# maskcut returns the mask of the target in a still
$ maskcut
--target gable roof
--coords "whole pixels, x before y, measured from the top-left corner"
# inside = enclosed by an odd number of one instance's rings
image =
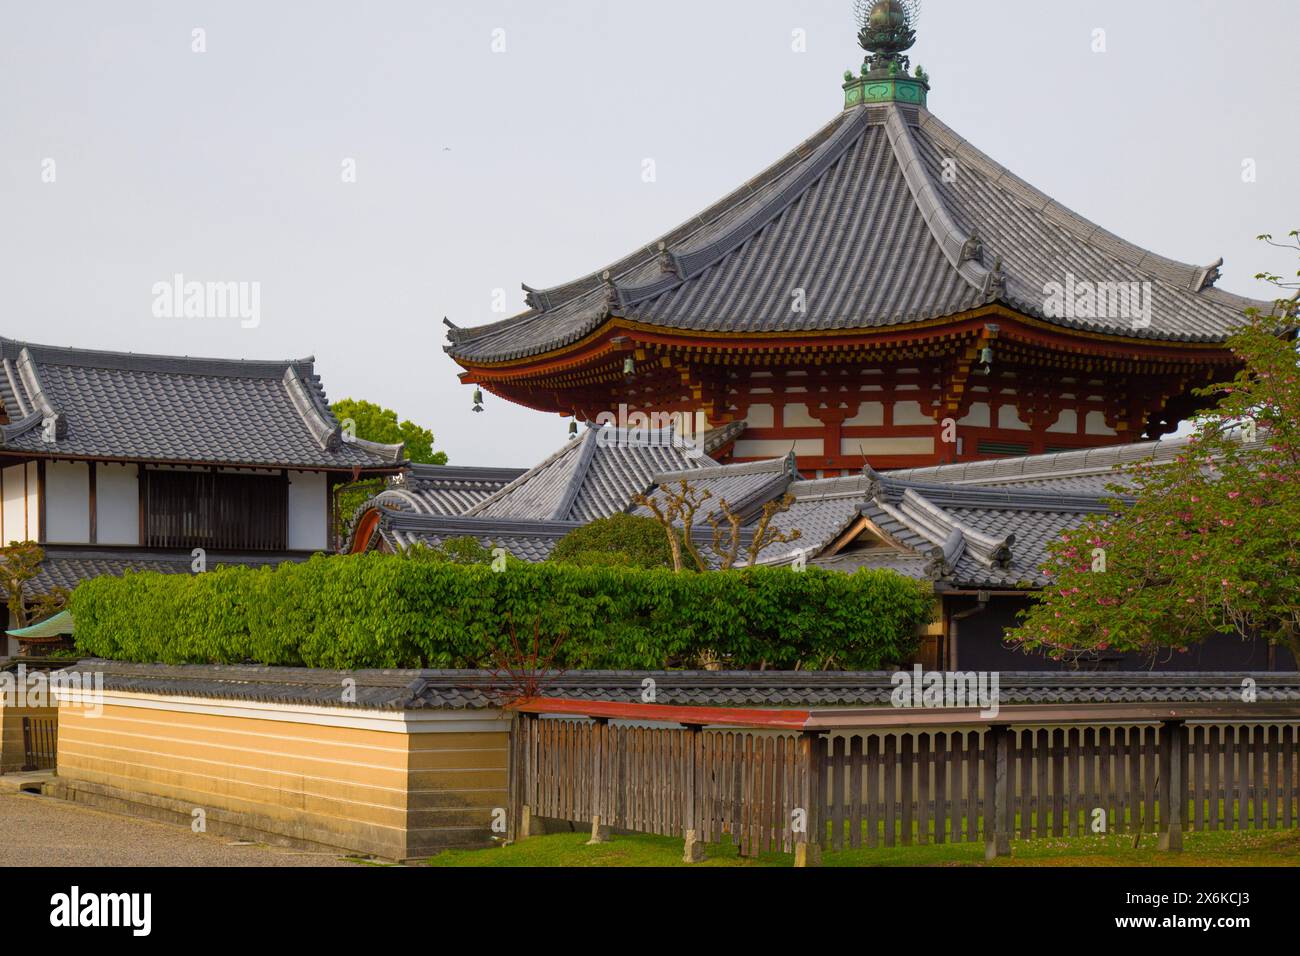
[[[449,541],[470,538],[486,548],[503,548],[513,556],[528,562],[545,561],[562,538],[572,531],[583,526],[583,522],[569,522],[538,520],[511,520],[456,516],[414,514],[381,508],[377,511],[378,519],[370,533],[371,540],[363,543],[368,549],[380,540],[394,553],[415,546],[440,547]]]
[[[545,560],[563,535],[594,520],[624,512],[635,495],[652,488],[656,475],[673,468],[692,474],[717,464],[704,453],[683,443],[670,431],[640,431],[591,426],[529,471],[413,466],[408,475],[365,503],[358,511],[344,551],[365,550],[381,541],[394,551],[416,544],[437,547],[452,539],[470,537],[486,547],[503,547],[515,556],[528,561]],[[715,447],[735,430],[715,430],[703,436],[702,448]]]
[[[670,430],[640,432],[590,426],[580,435],[523,475],[465,512],[468,517],[523,520],[587,522],[622,512],[635,495],[649,489],[657,474],[671,470],[693,471],[715,463],[705,455],[683,445]]]
[[[1121,469],[1126,465],[1141,461],[1150,461],[1157,464],[1170,462],[1186,451],[1190,438],[1186,435],[1153,441],[1100,447],[1055,453],[906,469],[887,472],[888,477],[901,481],[941,484],[968,485],[1102,496],[1113,493],[1107,487],[1113,485],[1125,486],[1128,482]],[[1263,447],[1264,441],[1258,440],[1244,447]]]
[[[792,538],[769,546],[759,558],[761,566],[791,565],[800,555],[814,566],[849,571],[862,567],[887,568],[914,578],[928,578],[947,588],[1037,588],[1047,583],[1041,572],[1050,542],[1091,515],[1109,512],[1106,499],[1114,494],[1068,494],[1057,491],[918,481],[869,470],[858,476],[809,480],[799,478],[790,459],[715,466],[690,475],[659,475],[658,484],[668,485],[686,476],[697,491],[707,489],[714,495],[697,511],[696,526],[704,524],[723,496],[744,517],[746,540],[751,539],[763,505],[788,493],[790,507],[773,515],[769,528]],[[857,538],[868,538],[870,547],[856,547]]]
[[[390,479],[389,486],[372,499],[372,503],[399,510],[408,510],[417,514],[450,516],[463,514],[525,473],[525,469],[439,466],[426,464],[411,464],[404,473]]]
[[[656,475],[653,480],[656,487],[649,497],[663,508],[665,499],[665,488],[679,487],[681,481],[686,480],[695,492],[709,495],[701,501],[696,516],[697,524],[702,526],[711,515],[720,512],[724,501],[733,513],[742,516],[747,524],[758,512],[766,502],[780,496],[798,476],[793,453],[782,458],[665,472]],[[634,514],[649,516],[652,511],[642,504],[628,508]]]
[[[995,302],[1059,326],[1153,340],[1220,343],[1251,305],[1267,311],[1273,305],[1214,289],[1217,267],[1175,262],[1121,240],[1039,192],[959,137],[925,109],[889,104],[851,108],[760,175],[702,213],[616,263],[560,287],[528,291],[529,311],[473,330],[450,327],[448,353],[470,363],[510,361],[558,349],[591,334],[612,316],[667,328],[702,331],[765,332],[881,328],[949,316]],[[1139,329],[1128,319],[1054,317],[1045,313],[1045,284],[1066,282],[1068,275],[1094,282],[1151,282],[1151,325]],[[790,309],[790,289],[805,288],[808,308],[801,314]],[[956,182],[944,182],[945,163],[957,160]]]
[[[331,413],[312,358],[295,361],[250,361],[149,355],[52,347],[0,338],[0,399],[8,422],[0,426],[0,451],[51,457],[346,470],[392,469],[404,460],[403,446],[344,440],[339,423]]]

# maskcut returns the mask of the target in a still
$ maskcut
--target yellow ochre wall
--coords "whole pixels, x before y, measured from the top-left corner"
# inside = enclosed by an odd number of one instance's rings
[[[58,715],[55,707],[6,707],[0,700],[0,773],[18,772],[22,769],[25,759],[25,751],[22,724],[23,718],[54,718]]]
[[[60,708],[58,751],[59,787],[65,797],[180,821],[202,808],[209,832],[258,833],[395,860],[414,859],[449,846],[482,846],[491,843],[493,811],[506,805],[509,720],[478,712],[414,716],[341,708],[261,707],[240,701],[151,698],[123,701],[121,695],[110,695],[98,717],[66,705]]]

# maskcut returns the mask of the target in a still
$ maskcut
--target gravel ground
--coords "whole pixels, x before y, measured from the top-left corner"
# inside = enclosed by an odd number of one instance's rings
[[[355,865],[335,854],[302,851],[262,845],[232,846],[231,840],[193,832],[176,826],[112,814],[47,797],[18,793],[0,793],[0,866],[96,866],[307,867]]]

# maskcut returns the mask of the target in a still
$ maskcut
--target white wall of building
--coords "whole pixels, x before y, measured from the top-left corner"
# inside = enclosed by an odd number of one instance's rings
[[[288,547],[292,550],[326,550],[328,546],[328,513],[327,479],[325,474],[289,471],[288,496]]]
[[[82,544],[90,542],[90,463],[48,461],[45,468],[46,520],[45,540],[50,543],[71,544]]]
[[[900,426],[936,425],[936,421],[923,411],[918,401],[900,401],[895,403],[893,410],[893,425]]]
[[[101,464],[97,466],[96,484],[97,544],[139,546],[139,496],[138,465]]]
[[[797,456],[817,457],[824,454],[822,439],[801,439],[793,441],[788,439],[770,440],[754,440],[746,439],[735,442],[734,455],[740,458],[772,458],[783,457],[793,449]]]
[[[39,512],[39,482],[36,462],[4,467],[0,472],[0,497],[3,503],[0,507],[0,539],[6,547],[12,541],[36,540],[38,536]]]
[[[1017,407],[1010,405],[1002,405],[998,410],[998,427],[1005,430],[1030,431],[1030,426],[1020,419]]]
[[[1100,411],[1089,411],[1086,417],[1085,424],[1086,435],[1099,436],[1114,436],[1118,433],[1106,424],[1105,419],[1105,414]]]

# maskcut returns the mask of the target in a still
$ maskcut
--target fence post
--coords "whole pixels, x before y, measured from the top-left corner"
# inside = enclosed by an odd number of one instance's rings
[[[21,768],[24,772],[38,770],[35,760],[35,750],[32,744],[32,739],[31,718],[22,717],[22,728],[24,751],[24,763]]]
[[[823,791],[821,778],[825,772],[823,753],[823,739],[817,732],[804,731],[798,739],[798,763],[802,773],[801,777],[800,808],[805,814],[803,830],[795,834],[795,867],[820,866],[822,845],[825,837],[821,804]]]
[[[591,734],[592,748],[591,804],[592,812],[591,835],[587,845],[595,845],[610,842],[610,829],[603,799],[603,785],[604,775],[608,772],[604,758],[604,752],[608,727],[608,719],[598,717],[593,719]]]
[[[1163,827],[1158,842],[1159,851],[1180,852],[1183,848],[1183,806],[1186,793],[1186,724],[1179,720],[1163,721],[1160,728],[1160,766]]]
[[[531,782],[536,770],[532,762],[532,743],[536,736],[538,716],[533,714],[517,715],[512,731],[516,746],[511,748],[511,775],[515,783],[511,790],[511,795],[516,801],[516,810],[511,815],[515,830],[512,839],[518,842],[543,831],[534,816],[533,809],[527,801]]]
[[[1009,757],[1012,731],[1005,725],[993,725],[988,728],[984,753],[985,793],[992,791],[992,803],[984,808],[984,823],[987,861],[1011,856],[1010,840]]]
[[[684,863],[701,863],[705,858],[704,844],[701,838],[701,824],[698,811],[700,778],[702,773],[701,748],[702,739],[701,727],[694,725],[685,726],[686,736],[685,758],[687,762],[683,811],[684,845]]]

